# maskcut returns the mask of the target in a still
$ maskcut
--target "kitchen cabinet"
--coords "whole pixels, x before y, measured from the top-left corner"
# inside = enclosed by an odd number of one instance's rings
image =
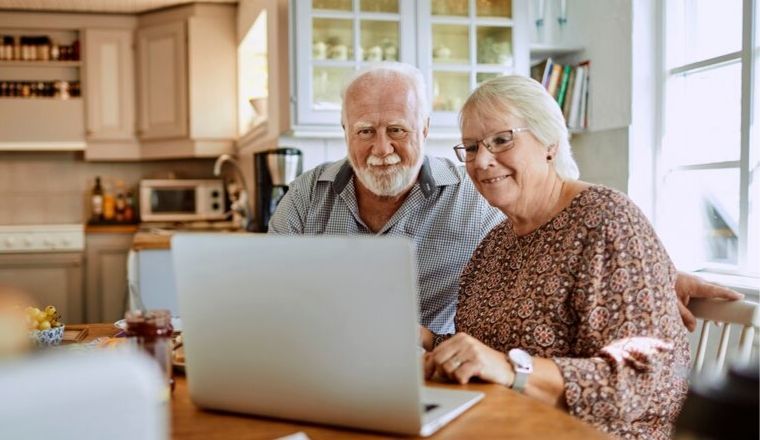
[[[132,33],[137,23],[137,17],[127,15],[0,11],[0,35],[13,36],[17,42],[20,36],[47,37],[51,43],[49,50],[44,50],[40,60],[0,60],[0,90],[5,82],[5,96],[0,97],[0,119],[2,126],[0,133],[0,150],[50,151],[55,150],[86,150],[90,142],[97,138],[98,145],[113,134],[114,108],[128,105],[126,92],[112,90],[109,86],[115,83],[124,84],[134,67],[123,69],[120,63],[118,81],[110,77],[116,72],[116,67],[107,63],[130,55],[130,51],[121,52],[123,46],[114,47],[105,36],[101,39],[93,37],[91,41],[99,41],[106,45],[99,48],[87,46],[88,34],[90,30],[128,34]],[[88,109],[104,90],[112,94],[119,93],[119,101],[107,101],[99,108],[107,112],[100,121],[93,119],[97,114]],[[37,97],[7,96],[9,83],[37,84]],[[119,118],[134,116],[134,109],[118,113]],[[78,60],[72,55],[77,41],[80,47]],[[85,83],[90,78],[94,91],[89,94]],[[119,129],[128,127],[129,123],[126,119],[118,122]],[[58,53],[58,60],[54,59],[53,43]],[[93,52],[93,48],[97,59],[88,59]],[[81,90],[81,98],[74,93],[76,89]],[[106,64],[101,66],[99,59],[103,57]],[[101,77],[101,84],[97,83],[95,76]],[[48,83],[53,85],[53,94],[48,87]],[[115,96],[107,96],[103,100],[111,100]],[[40,83],[44,92],[39,93]],[[134,132],[134,123],[130,130]]]
[[[139,159],[139,147],[135,133],[135,89],[133,31],[128,29],[84,29],[83,52],[87,62],[84,69],[83,86],[87,91],[85,98],[87,148],[85,153],[87,159],[93,160],[122,159]]]
[[[180,21],[138,29],[137,34],[140,65],[139,75],[140,85],[140,103],[139,134],[141,139],[155,139],[188,136],[187,119],[187,103],[186,34],[185,23]]]
[[[291,33],[296,62],[292,67],[292,123],[295,134],[329,128],[339,132],[340,116],[340,90],[344,79],[354,71],[369,63],[377,61],[401,61],[419,66],[425,77],[432,108],[431,122],[433,126],[455,130],[457,126],[457,111],[471,91],[481,82],[497,75],[514,73],[529,74],[529,32],[526,0],[520,0],[430,0],[426,1],[390,0],[371,2],[356,0],[314,0],[307,2],[291,2],[294,18]]]
[[[16,288],[28,294],[37,306],[41,308],[47,305],[54,305],[60,313],[64,323],[79,323],[84,322],[85,305],[82,284],[82,252],[45,252],[33,253],[12,253],[0,255],[0,284]]]
[[[487,79],[506,74],[529,74],[529,24],[527,2],[520,0],[472,0],[466,1],[432,0],[418,3],[418,14],[422,19],[418,28],[418,44],[420,48],[418,63],[430,88],[429,93],[432,108],[431,123],[432,127],[455,127],[458,133],[458,111],[472,90]]]
[[[207,4],[194,4],[145,14],[139,17],[137,34],[138,135],[141,145],[141,159],[184,157],[213,157],[226,152],[232,152],[237,134],[236,85],[236,42],[235,31],[236,9],[234,5]]]
[[[86,234],[86,302],[87,306],[86,315],[87,322],[112,322],[123,318],[126,308],[128,295],[127,272],[127,258],[134,233],[110,233],[96,232]]]
[[[0,35],[12,36],[17,43],[23,37],[47,38],[56,45],[55,56],[51,59],[49,44],[44,61],[42,56],[31,59],[30,51],[26,51],[27,59],[0,60],[0,96],[0,117],[3,127],[0,137],[0,150],[81,150],[85,147],[82,98],[73,95],[74,89],[79,87],[82,62],[78,59],[60,59],[59,47],[71,48],[80,37],[80,30],[55,26],[47,27],[48,22],[44,20],[31,27],[23,27],[24,23],[13,20],[14,14],[0,12],[0,20],[3,24]]]

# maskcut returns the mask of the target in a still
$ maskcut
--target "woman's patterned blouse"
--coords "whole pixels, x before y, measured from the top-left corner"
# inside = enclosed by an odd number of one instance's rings
[[[458,331],[467,333],[495,349],[505,352],[518,346],[534,356],[552,359],[560,369],[564,380],[564,397],[570,413],[602,430],[623,438],[669,438],[687,391],[688,341],[677,307],[675,289],[676,271],[655,231],[640,210],[622,193],[600,186],[592,186],[579,193],[565,209],[548,222],[525,236],[516,236],[509,219],[494,228],[479,245],[462,275],[455,324]],[[653,349],[649,354],[641,346],[653,341],[673,346],[670,350]],[[447,336],[437,336],[434,343],[439,344]]]

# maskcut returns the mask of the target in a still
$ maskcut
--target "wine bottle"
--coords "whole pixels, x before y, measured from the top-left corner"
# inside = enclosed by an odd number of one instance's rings
[[[91,223],[100,223],[103,219],[103,189],[101,183],[101,178],[97,175],[95,179],[95,184],[92,191],[91,198]]]

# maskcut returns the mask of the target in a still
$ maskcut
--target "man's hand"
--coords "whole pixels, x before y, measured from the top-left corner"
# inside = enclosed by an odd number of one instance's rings
[[[423,348],[427,351],[432,350],[433,340],[434,335],[431,331],[424,327],[425,326],[419,325],[420,339],[420,343]]]
[[[678,300],[678,307],[684,324],[691,333],[696,327],[696,319],[687,307],[691,298],[706,298],[732,300],[737,300],[742,299],[745,295],[725,287],[705,281],[698,277],[682,272],[678,272],[675,288]]]

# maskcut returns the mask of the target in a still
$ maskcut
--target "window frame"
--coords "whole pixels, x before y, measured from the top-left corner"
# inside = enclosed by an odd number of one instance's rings
[[[659,2],[659,10],[657,28],[659,50],[657,54],[658,75],[656,79],[657,101],[656,141],[653,147],[654,151],[653,196],[653,218],[656,229],[662,222],[662,205],[668,201],[662,199],[661,192],[665,179],[671,172],[698,170],[739,169],[739,207],[738,250],[737,265],[707,262],[699,273],[736,275],[743,278],[758,280],[760,268],[750,266],[748,252],[750,227],[749,222],[750,175],[754,173],[756,179],[760,179],[760,169],[757,165],[752,169],[750,149],[753,140],[760,144],[760,126],[752,133],[753,111],[755,115],[756,124],[760,125],[760,109],[754,106],[754,94],[760,93],[755,87],[756,76],[760,74],[755,68],[759,54],[755,53],[756,35],[759,31],[760,23],[757,19],[760,0],[742,0],[742,44],[740,50],[679,65],[671,68],[667,67],[667,40],[668,22],[666,2]],[[666,124],[666,103],[669,81],[675,76],[687,73],[693,73],[726,65],[737,62],[741,63],[740,142],[740,156],[738,161],[707,162],[666,168],[660,159],[663,154],[663,142]],[[760,197],[756,196],[755,203],[760,203]]]

